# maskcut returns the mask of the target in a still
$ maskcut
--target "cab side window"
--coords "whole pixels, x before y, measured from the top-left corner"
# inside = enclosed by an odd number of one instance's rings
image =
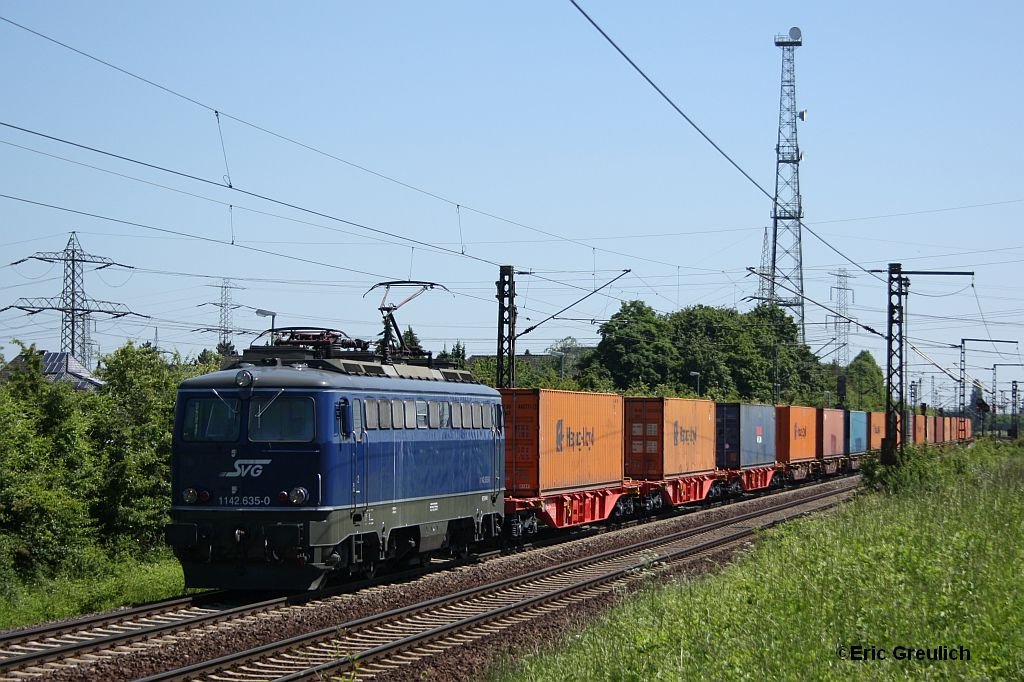
[[[403,400],[391,400],[392,416],[392,420],[391,424],[393,429],[403,429],[405,425],[405,413]]]
[[[364,429],[363,408],[361,400],[355,399],[353,402],[353,429],[356,440],[361,440]]]
[[[366,417],[366,428],[374,430],[379,428],[379,422],[378,401],[375,399],[365,399]]]

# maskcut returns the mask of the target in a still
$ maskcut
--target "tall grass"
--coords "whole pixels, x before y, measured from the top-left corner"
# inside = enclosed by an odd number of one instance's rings
[[[127,558],[99,567],[88,577],[59,577],[28,584],[9,582],[0,587],[0,629],[28,626],[37,623],[135,604],[170,598],[184,593],[184,583],[180,565],[168,552],[164,552],[149,563]]]
[[[645,591],[589,629],[573,637],[562,651],[525,653],[493,674],[498,679],[532,680],[821,679],[1024,679],[1024,457],[1016,450],[996,443],[939,455],[935,449],[913,453],[901,472],[868,469],[871,487],[883,486],[884,491],[864,495],[835,513],[790,524],[765,533],[759,545],[720,575]],[[895,646],[916,648],[967,647],[970,661],[893,661]],[[848,661],[850,647],[857,645],[883,652],[887,660]]]

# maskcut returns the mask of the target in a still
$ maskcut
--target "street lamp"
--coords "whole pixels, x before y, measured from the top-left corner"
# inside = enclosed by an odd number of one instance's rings
[[[255,309],[255,315],[262,317],[271,317],[271,338],[270,342],[272,346],[275,339],[274,329],[276,328],[276,312],[263,309]]]
[[[701,373],[697,371],[690,371],[689,374],[692,377],[697,377],[697,391],[698,399],[701,395],[700,386],[700,379]]]

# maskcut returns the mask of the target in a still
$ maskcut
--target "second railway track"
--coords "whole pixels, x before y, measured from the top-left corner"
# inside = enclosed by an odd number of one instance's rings
[[[146,678],[146,682],[201,679],[237,681],[324,679],[344,673],[347,679],[370,679],[382,673],[394,673],[416,663],[445,650],[495,634],[512,625],[579,601],[594,597],[651,574],[656,568],[717,548],[747,540],[756,530],[834,505],[853,494],[853,484],[736,516],[500,581],[272,643]]]
[[[607,550],[617,533],[601,534],[579,541],[598,543],[599,549],[566,550],[572,543],[505,557],[525,566],[549,565],[536,571],[516,567],[521,575],[496,582],[471,574],[496,571],[489,562],[465,568],[471,572],[468,581],[456,571],[436,574],[434,587],[409,583],[411,594],[399,594],[405,587],[352,583],[333,591],[252,600],[225,593],[209,593],[0,635],[0,681],[44,679],[137,679],[161,670],[151,680],[207,679],[234,680],[325,678],[338,671],[363,679],[503,629],[537,611],[552,610],[615,589],[683,557],[721,545],[742,542],[755,529],[831,504],[831,497],[852,494],[857,479],[839,479],[826,484],[824,493],[809,487],[710,509],[710,516],[729,517],[701,525],[693,514],[674,518],[694,527],[662,537],[657,522],[628,528],[617,534],[657,536],[628,547]],[[352,600],[374,601],[377,607],[351,606]],[[575,556],[559,564],[548,552]],[[421,575],[429,571],[410,571],[406,579]],[[747,504],[768,508],[747,512]],[[263,644],[251,646],[256,632]]]

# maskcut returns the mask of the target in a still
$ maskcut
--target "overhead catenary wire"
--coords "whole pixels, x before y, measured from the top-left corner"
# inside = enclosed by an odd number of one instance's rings
[[[418,193],[477,214],[566,242],[589,248],[594,248],[582,240],[564,236],[466,204],[425,189],[354,162],[232,114],[130,71],[5,17],[0,15],[0,20],[84,57],[195,105],[215,114],[219,126],[221,116],[268,135]],[[673,267],[678,265],[610,249],[598,248],[603,252],[627,258]],[[226,177],[227,187],[231,188],[230,180]],[[689,266],[681,266],[689,269],[702,270]]]
[[[455,250],[437,246],[427,242],[345,219],[320,211],[251,191],[225,185],[210,179],[137,159],[19,126],[0,120],[0,126],[5,127],[104,156],[197,182],[217,187],[288,208],[398,239],[414,244],[432,248],[454,255],[467,258],[498,267],[499,263],[469,254],[462,254]]]
[[[681,109],[626,53],[582,8],[575,0],[568,0],[606,40],[661,97],[723,157],[757,189],[770,200],[774,201],[774,197],[730,156]],[[879,280],[884,281],[881,277],[873,274],[863,266],[847,256],[810,228],[801,220],[800,225],[827,247],[854,266]]]

